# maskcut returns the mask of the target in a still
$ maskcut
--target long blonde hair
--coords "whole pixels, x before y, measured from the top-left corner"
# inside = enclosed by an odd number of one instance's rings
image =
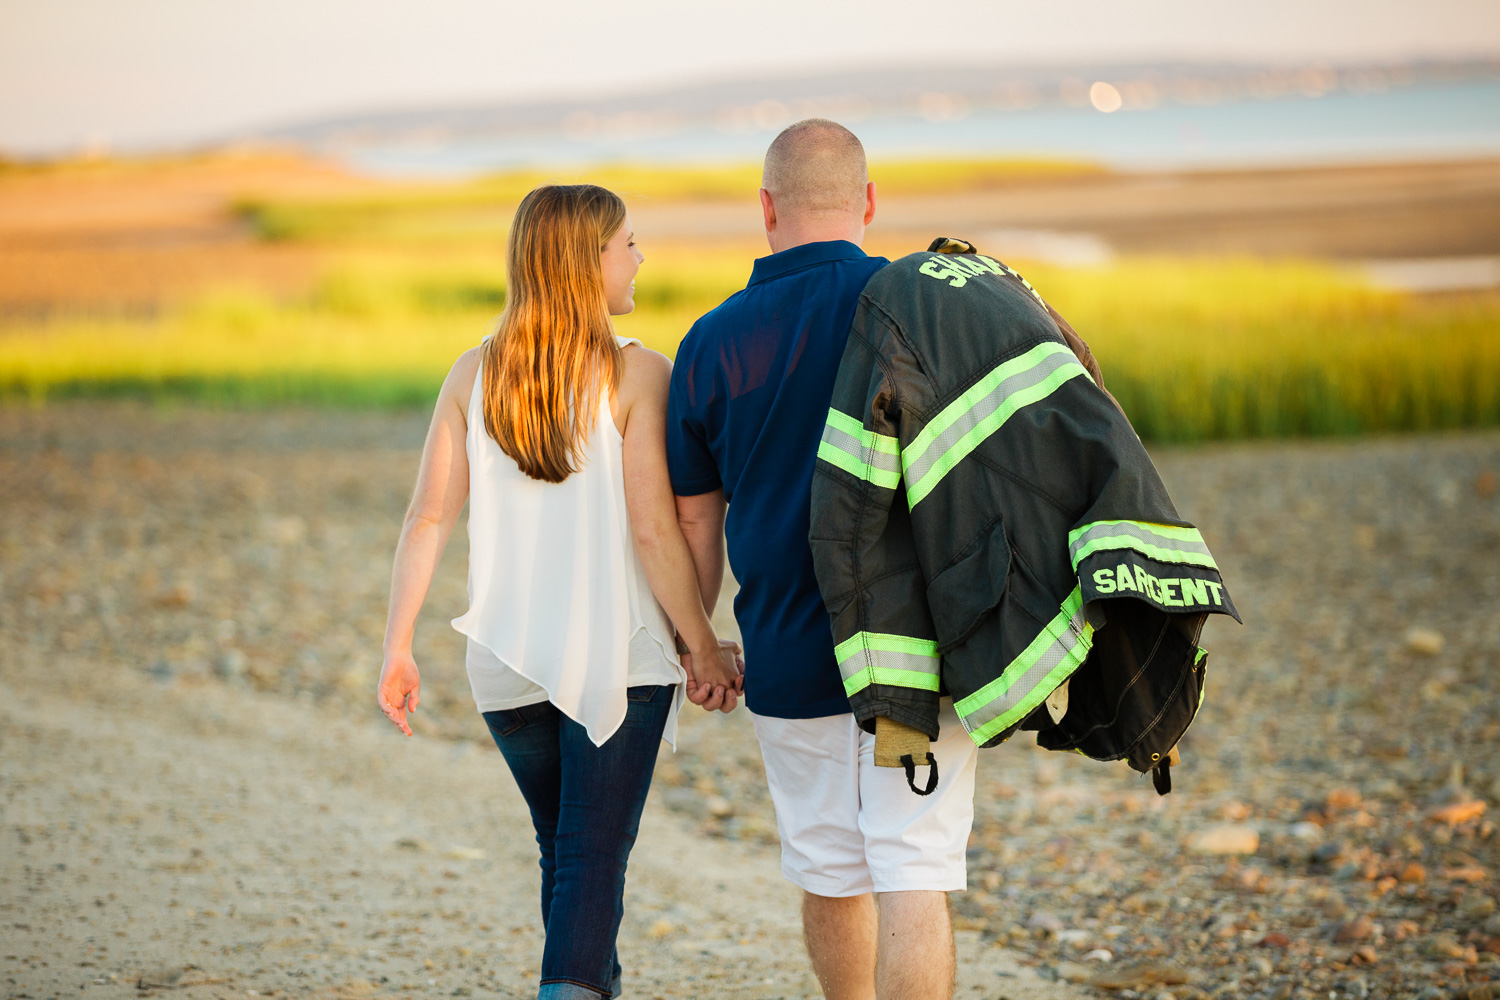
[[[486,431],[529,478],[560,483],[580,467],[604,391],[617,387],[621,364],[606,301],[600,255],[605,244],[624,225],[626,210],[620,197],[603,187],[584,185],[545,185],[530,192],[519,205],[507,244],[507,303],[495,333],[483,351],[483,410]]]

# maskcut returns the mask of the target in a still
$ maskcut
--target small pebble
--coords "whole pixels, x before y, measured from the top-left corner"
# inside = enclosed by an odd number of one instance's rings
[[[1071,983],[1084,983],[1089,981],[1095,973],[1094,969],[1081,963],[1072,961],[1061,961],[1054,967],[1058,978]]]
[[[1198,853],[1224,855],[1239,855],[1255,853],[1259,845],[1259,833],[1252,827],[1234,824],[1213,827],[1197,832],[1189,839],[1188,846],[1191,851]]]
[[[1340,927],[1334,933],[1334,940],[1343,943],[1362,941],[1370,937],[1373,933],[1374,927],[1373,922],[1367,917],[1362,915]]]
[[[1289,834],[1296,839],[1312,844],[1320,843],[1323,839],[1324,835],[1323,827],[1313,822],[1302,821],[1291,825],[1288,829]]]
[[[1467,918],[1474,920],[1487,917],[1496,913],[1497,905],[1494,898],[1482,892],[1472,890],[1464,893],[1458,904],[1458,911]]]
[[[1064,924],[1056,915],[1047,911],[1036,911],[1027,922],[1027,928],[1038,929],[1054,935],[1064,930]]]
[[[1444,640],[1441,634],[1429,628],[1413,627],[1406,632],[1404,639],[1406,649],[1411,652],[1425,657],[1435,657],[1441,654],[1444,646]]]
[[[1464,958],[1464,948],[1451,934],[1439,934],[1428,940],[1423,950],[1426,955],[1436,958]]]

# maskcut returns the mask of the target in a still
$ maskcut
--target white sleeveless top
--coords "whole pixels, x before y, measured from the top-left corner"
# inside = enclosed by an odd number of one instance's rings
[[[626,712],[626,688],[639,685],[677,685],[663,738],[675,747],[677,716],[685,698],[685,674],[676,657],[670,622],[651,591],[635,549],[624,497],[622,438],[613,420],[606,390],[581,468],[559,484],[528,478],[484,429],[482,365],[469,401],[466,446],[469,468],[469,610],[451,624],[468,638],[466,664],[474,699],[480,713],[548,701],[583,726],[594,745],[601,745],[620,727]],[[640,342],[621,337],[620,347]]]

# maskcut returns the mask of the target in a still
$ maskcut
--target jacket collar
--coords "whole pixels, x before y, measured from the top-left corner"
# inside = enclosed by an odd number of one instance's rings
[[[779,277],[801,269],[819,264],[842,260],[860,260],[869,256],[858,246],[843,239],[805,244],[757,259],[748,284],[753,285]]]

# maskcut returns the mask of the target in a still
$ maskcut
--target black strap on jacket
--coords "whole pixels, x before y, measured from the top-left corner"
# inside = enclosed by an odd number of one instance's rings
[[[1152,769],[1154,789],[1161,795],[1166,795],[1171,791],[1170,762],[1166,758]]]
[[[909,786],[914,793],[923,796],[929,795],[936,789],[939,779],[937,763],[934,754],[929,751],[926,755],[926,763],[930,770],[926,790],[919,789],[915,782],[915,773],[916,765],[913,756],[909,754],[902,755],[900,761],[904,768]]]

